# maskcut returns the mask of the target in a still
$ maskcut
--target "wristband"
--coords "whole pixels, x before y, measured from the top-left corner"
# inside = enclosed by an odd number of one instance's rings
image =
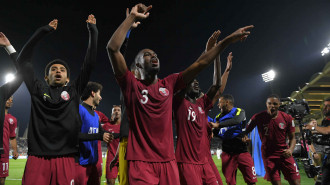
[[[8,45],[10,46],[5,46],[5,49],[9,55],[16,52],[16,51],[12,45]]]

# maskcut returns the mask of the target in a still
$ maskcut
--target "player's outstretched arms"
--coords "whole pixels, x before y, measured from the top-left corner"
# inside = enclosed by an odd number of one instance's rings
[[[130,13],[123,22],[117,29],[112,36],[109,41],[107,45],[107,50],[108,54],[114,73],[116,76],[120,76],[124,75],[127,70],[127,67],[126,62],[121,52],[120,53],[120,49],[125,39],[127,33],[137,20],[145,19],[149,16],[149,12],[148,12],[152,7],[151,5],[147,7],[143,4],[139,4],[135,5],[132,9]]]
[[[204,69],[211,63],[214,61],[214,60],[227,46],[240,40],[242,41],[246,39],[250,34],[249,30],[253,28],[253,25],[249,25],[251,26],[247,26],[240,28],[222,40],[217,43],[216,46],[207,52],[202,54],[194,63],[185,70],[184,70],[182,74],[184,82],[187,84],[193,79]]]
[[[213,83],[207,93],[208,98],[212,100],[213,104],[217,101],[213,101],[214,98],[218,90],[221,86],[221,67],[220,56],[219,54],[216,58],[216,60],[214,63],[214,70]],[[206,46],[206,52],[210,50],[214,47],[216,46],[217,40],[220,34],[220,31],[215,31],[208,40]]]

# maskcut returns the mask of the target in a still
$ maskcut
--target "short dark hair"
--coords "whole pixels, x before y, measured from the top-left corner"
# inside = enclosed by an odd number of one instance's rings
[[[329,97],[325,99],[324,98],[324,103],[326,101],[330,101],[330,97]]]
[[[103,87],[102,85],[96,82],[91,82],[90,80],[86,86],[81,96],[81,100],[83,101],[87,100],[90,96],[92,92],[96,92],[95,93],[99,91],[102,91]]]
[[[220,96],[220,98],[224,98],[222,99],[229,101],[233,106],[234,104],[234,97],[230,94],[224,94]]]
[[[280,97],[276,94],[272,94],[268,96],[267,99],[271,98],[275,98],[279,100],[280,102]]]
[[[45,76],[48,76],[49,74],[50,67],[55,64],[59,64],[63,65],[66,69],[67,73],[67,77],[70,78],[70,69],[67,63],[64,61],[60,59],[56,59],[52,61],[47,64],[45,70]]]

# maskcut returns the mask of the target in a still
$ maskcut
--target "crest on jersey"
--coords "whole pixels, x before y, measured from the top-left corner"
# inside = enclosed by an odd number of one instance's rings
[[[285,124],[283,123],[279,123],[279,128],[284,129],[285,128]]]
[[[159,91],[162,96],[168,96],[169,94],[169,90],[165,88],[161,87],[160,89],[159,87]]]
[[[11,118],[8,119],[10,124],[13,124],[14,120]]]
[[[205,113],[201,107],[198,107],[199,112],[202,114],[204,114]]]
[[[67,91],[63,91],[61,94],[61,98],[66,101],[68,101],[70,98],[70,96]]]

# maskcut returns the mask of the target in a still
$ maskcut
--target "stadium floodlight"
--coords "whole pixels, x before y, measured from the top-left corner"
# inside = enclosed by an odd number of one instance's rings
[[[262,74],[261,76],[262,76],[264,82],[269,82],[273,80],[274,80],[274,79],[276,75],[275,71],[273,70],[271,70],[267,72]]]
[[[5,78],[5,83],[7,83],[13,81],[15,78],[14,74],[10,73],[6,75]]]
[[[329,53],[330,51],[330,42],[327,46],[327,47],[324,48],[321,52],[322,56],[323,56]]]

